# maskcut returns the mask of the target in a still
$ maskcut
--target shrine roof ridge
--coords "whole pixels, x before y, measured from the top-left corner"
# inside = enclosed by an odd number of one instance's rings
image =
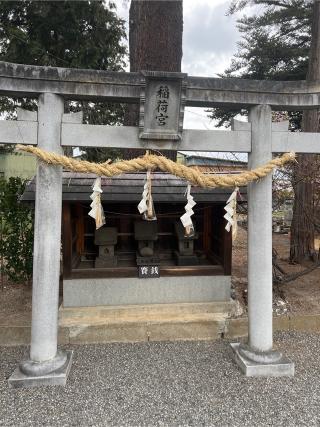
[[[124,174],[110,178],[102,176],[101,185],[103,192],[101,196],[103,201],[108,202],[132,202],[137,203],[141,200],[141,196],[146,176],[145,172],[137,173]],[[161,172],[154,172],[152,175],[152,191],[155,202],[171,203],[175,202],[180,203],[184,203],[186,199],[185,193],[188,182],[173,175]],[[93,183],[96,178],[96,174],[90,174],[69,172],[63,171],[63,178],[62,197],[63,201],[75,202],[79,201],[89,203]],[[192,186],[192,193],[195,197],[197,203],[213,202],[214,203],[226,202],[232,190],[224,188],[203,188]],[[35,177],[27,183],[26,188],[21,198],[22,201],[31,202],[35,201],[35,194],[36,182]],[[241,193],[243,197],[243,201],[246,200],[247,191],[246,187],[241,187]],[[224,173],[218,172],[222,175]],[[224,172],[229,174],[231,172]]]
[[[0,62],[0,94],[9,96],[26,97],[37,97],[40,93],[49,92],[56,93],[67,99],[107,100],[113,102],[138,103],[140,99],[140,92],[143,74],[136,72],[131,72],[95,70],[90,70],[71,68],[49,67]],[[271,105],[275,109],[310,109],[320,107],[320,81],[281,81],[253,80],[237,78],[221,78],[185,76],[187,90],[186,105],[191,106],[209,107],[220,106],[236,106],[243,107],[261,104]]]

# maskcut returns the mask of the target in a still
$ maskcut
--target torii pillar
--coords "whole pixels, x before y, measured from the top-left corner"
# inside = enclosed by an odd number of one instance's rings
[[[19,366],[9,379],[9,386],[16,387],[46,385],[65,385],[71,365],[72,351],[63,352],[57,350],[60,259],[61,235],[62,185],[62,167],[48,165],[38,160],[36,186],[35,226],[34,243],[32,309],[31,345],[29,358],[21,362]],[[38,109],[38,147],[50,151],[62,154],[61,141],[61,126],[64,109],[64,102],[63,98],[52,93],[46,93],[39,96]]]
[[[273,326],[272,293],[273,282],[272,273],[272,173],[265,177],[248,185],[248,315],[249,331],[247,344],[231,344],[235,354],[236,361],[246,376],[294,376],[294,364],[277,351],[273,351]],[[267,105],[258,105],[250,109],[249,118],[251,125],[251,151],[248,156],[249,171],[268,162],[272,159],[272,126],[271,107]]]

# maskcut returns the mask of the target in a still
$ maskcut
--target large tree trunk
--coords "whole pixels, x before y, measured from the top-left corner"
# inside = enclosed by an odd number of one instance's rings
[[[295,262],[299,262],[314,256],[315,248],[314,244],[315,232],[314,193],[314,184],[317,167],[318,156],[314,155],[297,155],[297,163],[294,168],[293,184],[295,196],[293,210],[293,219],[291,227],[290,256],[291,261]],[[315,0],[313,8],[312,37],[307,78],[308,81],[320,80],[320,2]],[[303,112],[302,127],[302,132],[319,132],[319,113],[315,110],[307,110]]]
[[[151,1],[143,0],[131,0],[129,16],[129,39],[130,71],[134,72],[143,70],[158,71],[168,71],[181,72],[183,20],[182,0],[155,0]],[[139,118],[139,105],[129,105],[126,112],[125,116],[124,125],[138,126]],[[126,150],[125,157],[130,158],[143,154],[145,150]],[[176,152],[165,152],[167,157],[175,160],[176,156]]]

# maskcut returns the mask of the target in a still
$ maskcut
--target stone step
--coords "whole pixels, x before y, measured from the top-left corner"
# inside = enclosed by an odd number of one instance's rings
[[[180,314],[176,315],[160,314],[148,314],[147,316],[129,315],[125,315],[117,317],[111,316],[100,316],[98,315],[89,317],[85,316],[81,318],[79,317],[75,319],[65,319],[59,323],[59,326],[64,327],[79,326],[104,325],[114,325],[143,323],[154,324],[175,322],[174,323],[204,322],[213,321],[224,321],[228,316],[224,313],[197,313],[195,314]]]
[[[229,315],[235,307],[233,301],[221,301],[223,302],[200,303],[159,304],[139,305],[109,306],[83,307],[65,307],[61,306],[59,310],[59,319],[61,325],[81,324],[84,320],[91,319],[90,323],[94,323],[94,319],[100,319],[99,323],[105,318],[107,322],[115,319],[119,321],[123,318],[133,317],[140,318],[150,319],[159,315],[166,316],[177,316],[190,314],[223,313]]]
[[[79,344],[113,342],[124,342],[192,340],[212,340],[220,338],[225,331],[226,322],[232,307],[232,303],[227,303],[167,304],[144,306],[98,307],[60,308],[59,317],[60,328],[68,330],[70,343]]]
[[[68,331],[69,343],[74,344],[104,343],[115,342],[136,342],[159,341],[198,340],[212,340],[219,339],[225,331],[226,323],[226,315],[217,313],[212,313],[205,315],[192,315],[176,317],[168,317],[154,318],[151,320],[132,318],[124,320],[100,323],[86,323],[75,325],[70,325],[61,328]]]

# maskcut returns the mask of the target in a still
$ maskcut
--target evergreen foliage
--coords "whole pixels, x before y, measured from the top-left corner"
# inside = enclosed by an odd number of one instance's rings
[[[311,79],[318,79],[318,53],[319,48],[318,15],[312,15],[319,12],[318,5],[311,0],[233,0],[229,10],[230,14],[242,11],[243,15],[238,21],[238,28],[242,37],[230,66],[221,77],[239,77],[248,79],[267,80],[303,80],[310,79],[309,64],[317,73],[311,74]],[[314,257],[315,204],[317,199],[318,165],[318,157],[310,155],[300,155],[291,175],[291,181],[295,196],[291,229],[290,250],[290,259],[294,262],[300,262]],[[302,111],[288,112],[291,130],[319,131],[319,119],[315,111],[304,112],[302,120]],[[211,117],[218,120],[218,125],[229,125],[231,118],[240,112],[214,109]],[[313,45],[313,55],[310,53]],[[240,113],[247,114],[246,110]],[[314,17],[314,25],[311,25]]]
[[[302,80],[306,79],[311,38],[312,8],[313,0],[233,0],[228,13],[233,14],[242,10],[243,16],[236,22],[242,38],[238,45],[238,50],[232,60],[230,67],[220,77],[239,77],[248,79],[267,80]],[[214,109],[211,117],[218,120],[218,126],[224,125],[228,126],[232,117],[239,113],[239,110],[230,111]],[[290,113],[290,120],[292,129],[300,128],[301,116],[300,112]],[[248,11],[253,12],[247,16]],[[241,114],[247,114],[243,110]]]
[[[126,49],[123,43],[125,32],[124,20],[120,19],[116,14],[116,6],[114,2],[92,1],[38,1],[27,0],[23,1],[0,1],[0,60],[9,62],[34,65],[117,71],[123,70],[125,65]],[[85,123],[114,125],[123,123],[124,109],[122,105],[98,102],[70,102],[66,108],[66,112],[83,110]],[[8,118],[15,118],[15,105],[20,105],[24,108],[33,110],[37,107],[34,100],[16,100],[3,97],[0,101],[0,113],[6,113]],[[87,157],[91,160],[102,161],[114,154],[112,150],[89,150]]]
[[[27,1],[0,1],[0,39],[1,59],[10,62],[18,62],[23,64],[42,65],[64,67],[94,69],[120,71],[124,65],[122,56],[125,52],[125,48],[121,45],[121,40],[124,36],[124,22],[115,15],[115,4],[110,2],[106,8],[102,1]]]
[[[19,201],[25,187],[25,182],[18,178],[11,178],[7,181],[1,177],[0,182],[0,260],[1,278],[4,274],[11,282],[27,282],[31,279],[32,273],[33,232],[33,211],[27,206]]]

